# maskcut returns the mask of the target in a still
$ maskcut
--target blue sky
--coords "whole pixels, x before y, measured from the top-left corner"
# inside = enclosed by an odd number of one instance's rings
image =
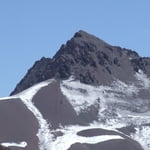
[[[43,56],[48,57],[52,57],[62,44],[72,37],[74,33],[81,29],[97,36],[110,44],[132,49],[137,51],[142,56],[150,56],[149,46],[150,40],[150,21],[149,17],[150,13],[150,0],[102,0],[39,0],[0,0],[0,97],[9,95],[9,94],[31,66],[32,66],[34,62]]]

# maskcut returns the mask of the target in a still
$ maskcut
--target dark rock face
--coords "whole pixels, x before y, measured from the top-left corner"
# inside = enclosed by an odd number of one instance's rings
[[[68,150],[143,150],[139,144],[128,139],[121,140],[117,139],[119,140],[112,140],[108,141],[95,144],[78,143],[73,144]]]
[[[45,80],[52,77],[51,70],[51,59],[49,58],[43,58],[45,57],[41,58],[41,60],[35,62],[35,63],[32,68],[28,70],[27,74],[25,76],[16,87],[14,91],[13,91],[11,95],[12,95],[19,92],[23,91],[23,90],[28,88],[29,87],[30,87],[35,84]]]
[[[77,135],[85,137],[91,137],[103,135],[118,135],[124,138],[122,139],[114,139],[98,143],[94,144],[80,143],[75,143],[67,150],[143,150],[143,149],[140,144],[124,134],[116,132],[116,131],[111,130],[107,130],[98,128],[93,128],[95,129],[91,129],[83,130],[77,133]]]
[[[143,71],[143,72],[149,76],[150,76],[150,58],[136,58],[132,60],[131,61],[131,62],[133,66],[135,71],[138,71],[139,69]]]
[[[106,130],[98,128],[94,128],[96,129],[91,129],[83,130],[77,133],[77,135],[85,137],[91,137],[103,135],[118,135],[118,133],[114,131],[110,130]]]
[[[38,140],[36,136],[36,134],[38,131],[38,123],[35,117],[22,102],[20,99],[7,99],[9,100],[0,101],[0,142],[3,143],[8,142],[13,143],[11,142],[19,143],[23,141],[25,141],[29,144],[28,145],[26,148],[26,150],[38,150],[37,144],[38,146]],[[21,150],[22,148],[11,147],[10,150]]]
[[[123,140],[112,140],[108,141],[95,144],[77,143],[73,144],[68,150],[143,150],[140,145],[129,140],[125,140],[127,139]]]
[[[130,126],[119,128],[116,130],[120,131],[125,134],[130,136],[131,134],[136,132],[135,126],[134,125],[130,125]]]
[[[134,80],[132,75],[140,69],[143,70],[146,74],[150,76],[150,58],[143,58],[139,56],[136,52],[126,49],[114,46],[112,46],[98,38],[83,31],[78,31],[71,40],[67,41],[66,45],[62,45],[60,49],[52,59],[48,58],[43,58],[35,63],[32,68],[28,71],[24,78],[19,82],[15,89],[11,94],[11,96],[39,82],[52,78],[60,79],[60,80],[69,78],[72,75],[77,79],[84,83],[89,84],[95,85],[106,84],[110,83],[115,78],[119,79],[123,81],[129,81]]]

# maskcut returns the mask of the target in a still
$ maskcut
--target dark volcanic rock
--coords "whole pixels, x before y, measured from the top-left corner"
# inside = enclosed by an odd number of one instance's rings
[[[150,58],[134,58],[136,59],[132,59],[131,62],[133,66],[135,71],[138,71],[139,69],[143,71],[143,72],[149,76],[150,76]]]
[[[130,136],[132,134],[136,132],[135,126],[133,125],[131,125],[129,126],[116,129],[118,130],[125,134]]]
[[[116,78],[126,82],[134,81],[133,74],[140,69],[144,71],[148,75],[150,76],[150,58],[144,58],[140,57],[136,52],[126,49],[115,46],[111,46],[111,45],[98,38],[83,31],[78,31],[71,40],[67,41],[66,45],[62,45],[60,49],[52,59],[48,58],[43,58],[35,63],[32,68],[28,71],[24,78],[19,82],[15,89],[11,94],[12,95],[22,91],[23,90],[30,87],[35,84],[42,81],[52,78],[60,79],[60,80],[69,78],[72,74],[77,80],[79,80],[84,83],[93,85],[108,84]]]
[[[135,142],[129,141],[131,140],[123,139],[125,140],[121,140],[117,139],[119,140],[110,140],[108,141],[95,144],[90,144],[82,143],[84,144],[78,143],[76,143],[71,146],[68,150],[143,150],[140,145],[139,145]]]
[[[23,141],[25,141],[29,144],[28,145],[26,148],[26,150],[38,150],[38,139],[36,135],[38,131],[38,123],[35,117],[27,108],[22,102],[20,99],[7,99],[9,100],[4,100],[0,101],[0,142],[3,143],[7,142],[14,143],[19,143]],[[9,148],[12,150],[21,150],[21,148]]]
[[[45,57],[41,58],[41,60],[35,62],[35,63],[31,69],[29,69],[27,73],[23,79],[18,84],[15,89],[11,94],[12,95],[19,92],[23,91],[23,90],[28,88],[29,87],[30,87],[35,84],[45,80],[49,78],[53,77],[51,70],[51,59],[49,58],[43,58]]]
[[[77,133],[77,135],[85,137],[90,137],[104,135],[118,135],[118,133],[114,131],[110,130],[106,130],[98,128],[94,128],[96,129],[91,129],[83,130]]]

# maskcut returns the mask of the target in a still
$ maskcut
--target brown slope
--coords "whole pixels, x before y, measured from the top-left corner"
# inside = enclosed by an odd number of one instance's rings
[[[33,115],[22,102],[20,99],[10,99],[8,100],[1,100],[0,103],[0,142],[15,142],[15,143],[24,141],[28,143],[28,145],[26,148],[26,150],[38,150],[38,140],[36,136],[36,135],[38,131],[38,123],[36,119]]]
[[[86,144],[77,143],[73,144],[68,150],[143,150],[140,145],[138,145],[130,141],[125,139],[126,140],[121,140],[117,139],[119,140],[112,140],[108,141],[95,144],[88,144],[84,143]]]
[[[77,115],[73,108],[66,98],[61,92],[60,87],[60,82],[58,81],[54,81],[46,87],[40,89],[33,98],[33,101],[35,105],[42,114],[45,119],[47,119],[52,126],[52,128],[57,128],[60,124],[62,125],[75,124],[79,124],[81,123],[77,116]]]

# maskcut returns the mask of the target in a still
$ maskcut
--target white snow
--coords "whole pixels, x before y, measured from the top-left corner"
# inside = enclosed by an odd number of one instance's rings
[[[117,103],[126,103],[126,101],[123,101],[122,98],[124,95],[128,95],[130,96],[134,94],[135,96],[138,92],[138,89],[132,84],[128,85],[118,80],[112,83],[112,85],[108,86],[93,86],[84,84],[79,82],[80,81],[75,81],[71,79],[63,81],[61,85],[61,90],[64,95],[65,95],[76,111],[77,115],[78,114],[83,110],[89,109],[88,108],[88,107],[95,104],[99,105],[100,108],[99,113],[103,112],[107,107],[108,106],[107,104],[119,102]]]
[[[122,139],[123,140],[124,138],[118,135],[104,135],[89,137],[85,137],[79,136],[78,137],[77,132],[87,129],[95,129],[92,127],[95,127],[91,125],[89,126],[71,126],[65,127],[62,129],[59,130],[62,131],[64,135],[63,136],[57,137],[57,138],[53,143],[52,141],[51,150],[65,150],[69,149],[69,147],[73,144],[78,142],[81,143],[94,144],[110,140],[118,139]]]
[[[30,100],[31,101],[34,95],[43,87],[48,86],[51,82],[55,81],[52,79],[51,80],[47,80],[39,83],[21,92],[13,96],[14,97],[18,97],[16,98],[20,97],[18,98],[28,99],[28,102]]]
[[[39,140],[39,144],[40,150],[49,150],[51,146],[52,135],[51,135],[49,127],[50,126],[47,122],[43,117],[39,110],[35,107],[32,101],[33,96],[43,87],[47,86],[54,81],[53,78],[52,80],[48,80],[35,85],[28,89],[14,96],[14,97],[19,98],[22,100],[22,101],[27,107],[34,115],[37,119],[39,124],[39,129],[37,135]]]
[[[105,135],[93,137],[81,137],[74,134],[70,132],[70,133],[68,132],[65,136],[57,138],[57,139],[53,144],[52,142],[52,146],[51,150],[65,150],[69,149],[69,148],[72,144],[79,143],[95,144],[98,143],[110,140],[119,139],[124,139],[121,136],[117,135]]]
[[[11,146],[12,148],[12,146],[24,148],[27,146],[27,143],[23,141],[24,142],[16,143],[1,143],[2,146],[9,147]]]
[[[128,84],[130,83],[127,84],[119,80],[117,80],[113,82],[111,87],[112,89],[112,91],[117,92],[121,92],[129,96],[132,96],[133,94],[137,94],[139,90],[137,89],[133,83]]]
[[[150,127],[146,126],[142,126],[142,127],[137,128],[139,127],[136,128],[136,132],[134,135],[133,133],[131,137],[140,143],[144,149],[145,150],[150,150]]]
[[[143,86],[142,87],[142,89],[149,89],[150,87],[150,79],[146,76],[148,75],[144,74],[142,70],[139,70],[137,74],[136,72],[136,75],[135,75],[138,81],[139,81],[139,85]]]
[[[85,109],[89,107],[90,106],[95,104],[97,99],[100,97],[101,97],[103,91],[98,89],[98,88],[88,85],[83,84],[78,81],[74,81],[66,80],[67,81],[63,81],[63,83],[61,85],[61,90],[63,93],[68,99],[78,114],[79,114],[82,109]],[[79,89],[79,88],[86,91],[84,92],[86,93],[81,92]]]
[[[124,106],[124,107],[129,106],[135,108],[135,104],[139,109],[142,109],[143,101],[142,99],[136,99],[131,101],[129,98],[131,97],[131,100],[134,96],[138,96],[140,90],[150,90],[150,78],[148,78],[140,69],[139,72],[135,74],[135,76],[137,80],[137,82],[125,83],[119,80],[114,81],[110,86],[93,86],[84,84],[74,80],[71,78],[68,80],[64,80],[61,84],[61,90],[75,110],[78,115],[83,110],[87,111],[86,110],[92,105],[98,105],[99,111],[99,119],[103,116],[106,120],[105,124],[99,121],[100,122],[95,122],[95,123],[97,127],[115,130],[118,128],[129,126],[133,124],[137,126],[137,131],[136,133],[132,135],[132,138],[139,142],[142,146],[143,146],[144,150],[149,150],[150,148],[150,127],[141,127],[141,124],[145,124],[150,123],[150,119],[149,112],[139,113],[134,113],[130,110],[126,110],[116,109],[118,117],[114,118],[107,119],[104,113],[104,116],[103,115],[104,110],[109,111],[109,105],[114,104],[118,104]],[[69,136],[74,140],[73,142],[78,142],[78,140],[75,140],[76,138],[84,141],[86,139],[81,139],[71,132],[71,129],[66,132],[66,136],[62,137],[60,137],[54,142],[59,145],[58,146],[58,150],[61,146],[57,143],[61,143],[61,139],[63,141],[62,146],[65,140],[69,140]],[[146,105],[148,100],[144,100],[145,104],[145,107],[148,106]],[[88,125],[93,127],[94,124],[90,125]],[[88,141],[87,138],[86,141]]]
[[[0,98],[0,101],[5,100],[10,100],[14,98],[13,96],[8,96],[10,97],[4,97]]]
[[[134,105],[140,108],[143,104],[141,100],[136,98],[136,101],[130,101],[130,96],[131,98],[132,99],[140,93],[138,92],[142,89],[146,89],[144,90],[150,89],[150,79],[141,71],[138,72],[140,73],[136,73],[135,76],[137,80],[137,82],[127,83],[125,83],[119,80],[114,81],[110,86],[102,86],[104,85],[98,86],[93,86],[81,83],[81,82],[73,80],[73,77],[67,80],[64,80],[61,84],[61,89],[62,93],[66,96],[69,101],[74,108],[77,114],[81,114],[79,113],[83,110],[87,110],[91,105],[98,105],[100,109],[98,114],[101,114],[104,110],[108,109],[108,105],[113,104],[117,104],[125,106],[130,105],[134,106]],[[146,100],[145,99],[145,104],[150,101]],[[146,109],[146,105],[145,106],[145,108],[142,109]],[[128,98],[125,97],[129,96],[128,97]]]

